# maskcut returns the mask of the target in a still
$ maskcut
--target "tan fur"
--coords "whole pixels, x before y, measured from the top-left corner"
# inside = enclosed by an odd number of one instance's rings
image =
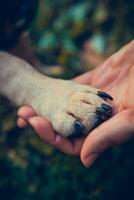
[[[98,118],[96,114],[96,108],[101,106],[102,103],[109,104],[97,95],[96,95],[98,90],[90,86],[85,86],[75,83],[71,81],[67,81],[58,79],[53,79],[43,75],[38,72],[30,65],[24,61],[16,57],[6,53],[2,52],[0,54],[0,93],[5,96],[13,102],[18,106],[25,105],[29,105],[33,107],[37,113],[43,116],[46,116],[51,123],[53,127],[57,132],[65,137],[72,134],[75,130],[74,124],[77,119],[84,125],[85,129],[85,133],[88,133],[92,128],[96,122]]]

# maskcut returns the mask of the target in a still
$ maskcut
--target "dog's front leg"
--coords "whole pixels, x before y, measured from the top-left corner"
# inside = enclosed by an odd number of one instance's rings
[[[60,134],[66,137],[69,136],[73,137],[76,136],[80,136],[86,134],[94,128],[94,127],[110,117],[112,113],[112,108],[106,100],[109,99],[113,99],[109,95],[94,88],[90,86],[85,86],[69,81],[54,79],[48,77],[43,75],[38,72],[30,65],[24,61],[16,57],[6,53],[2,52],[0,54],[0,93],[8,98],[18,106],[23,105],[28,105],[33,107],[37,113],[43,116],[46,116],[51,123],[54,129]]]

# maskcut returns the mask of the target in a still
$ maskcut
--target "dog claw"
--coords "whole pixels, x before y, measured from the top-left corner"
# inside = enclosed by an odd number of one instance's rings
[[[112,101],[113,99],[113,97],[108,94],[107,93],[102,91],[98,91],[98,96],[103,97],[101,98],[106,98]]]
[[[107,111],[111,111],[112,109],[112,107],[108,105],[103,103],[102,106],[102,108],[106,110]]]
[[[100,115],[105,115],[106,111],[105,109],[101,108],[97,108],[96,111],[97,114]]]
[[[98,114],[102,120],[104,120],[111,117],[112,113],[112,108],[109,106],[105,104],[104,105],[103,103],[102,108],[97,108],[96,110],[96,114]],[[106,109],[107,109],[107,110],[106,111]]]
[[[69,136],[68,137],[69,139],[73,139],[78,138],[83,136],[83,130],[86,128],[83,126],[84,125],[80,123],[82,122],[76,121],[74,127],[75,125],[75,132]]]
[[[75,125],[76,130],[83,130],[84,128],[83,124],[81,124],[78,120],[77,122],[76,120]]]

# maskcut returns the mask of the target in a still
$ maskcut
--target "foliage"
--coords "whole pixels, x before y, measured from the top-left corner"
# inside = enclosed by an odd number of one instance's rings
[[[58,64],[63,65],[69,67],[69,71],[73,70],[75,75],[79,71],[82,63],[80,61],[80,52],[84,50],[84,45],[86,42],[90,42],[97,52],[102,54],[106,56],[112,53],[124,44],[131,40],[133,38],[134,26],[133,17],[134,19],[133,8],[134,10],[134,5],[133,1],[129,0],[127,2],[124,0],[120,1],[110,0],[102,0],[104,1],[96,0],[63,0],[65,1],[57,0],[51,2],[48,0],[40,0],[39,13],[32,32],[34,41],[39,49],[41,55],[44,62],[48,64]]]
[[[81,200],[103,200],[107,199],[112,200],[120,199],[125,200],[134,199],[133,188],[133,184],[134,171],[133,173],[134,161],[133,157],[134,151],[134,146],[133,142],[113,149],[101,156],[95,164],[89,169],[84,168],[77,157],[72,157],[64,154],[54,149],[40,140],[36,134],[29,128],[20,130],[15,126],[16,116],[16,109],[8,103],[5,99],[1,98],[0,103],[0,190],[0,199],[7,200],[51,200],[55,199],[64,200],[72,199]],[[35,23],[32,28],[32,34],[33,42],[42,61],[47,64],[59,64],[64,65],[68,73],[67,78],[74,76],[82,71],[81,66],[80,54],[84,49],[84,43],[89,40],[98,52],[104,55],[107,55],[113,52],[132,38],[134,30],[133,17],[134,2],[130,0],[114,1],[116,0],[63,0],[65,1],[57,0],[53,1],[45,0],[40,0],[39,14]]]

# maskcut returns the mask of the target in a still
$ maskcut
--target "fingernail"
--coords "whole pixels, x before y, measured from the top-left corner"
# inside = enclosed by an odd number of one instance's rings
[[[92,167],[90,166],[94,163],[98,156],[98,154],[93,154],[89,156],[86,160],[86,161],[83,162],[84,166],[87,168]]]

